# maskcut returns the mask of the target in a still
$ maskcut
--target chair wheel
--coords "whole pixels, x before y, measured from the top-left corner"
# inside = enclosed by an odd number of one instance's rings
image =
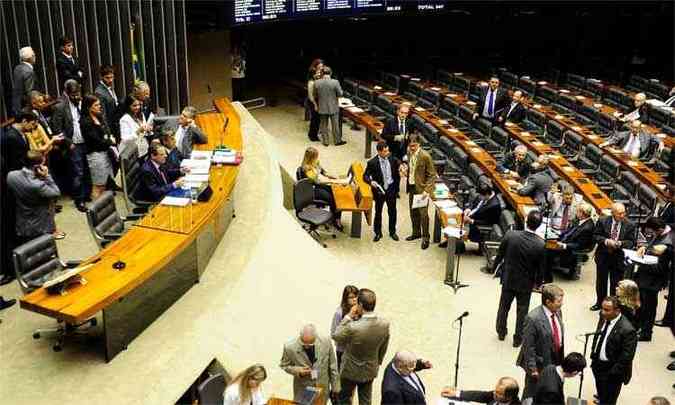
[[[326,248],[327,248],[327,245],[326,244],[322,244],[323,247]]]
[[[53,351],[56,352],[61,352],[62,350],[62,349],[61,345],[58,344],[53,346]]]
[[[33,336],[33,339],[39,339],[40,337],[40,333],[36,333],[38,332],[35,333],[31,336]]]
[[[334,239],[338,238],[337,237],[337,235],[333,234],[332,237]]]

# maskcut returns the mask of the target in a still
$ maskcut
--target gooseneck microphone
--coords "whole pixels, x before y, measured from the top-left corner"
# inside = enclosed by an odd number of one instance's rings
[[[470,312],[466,311],[456,319],[455,318],[455,322],[458,321],[462,320],[462,319],[470,314],[468,313]]]

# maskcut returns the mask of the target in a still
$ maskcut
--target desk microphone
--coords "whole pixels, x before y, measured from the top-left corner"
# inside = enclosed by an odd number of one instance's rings
[[[579,336],[583,336],[588,337],[592,336],[601,335],[602,332],[589,332],[591,333],[586,333],[578,335]]]
[[[454,322],[460,321],[461,320],[465,317],[469,315],[469,313],[470,312],[466,311],[456,319],[455,320]]]
[[[119,271],[123,270],[126,266],[126,263],[120,259],[118,255],[113,254],[110,256],[114,256],[116,259],[116,261],[112,264],[112,268]]]

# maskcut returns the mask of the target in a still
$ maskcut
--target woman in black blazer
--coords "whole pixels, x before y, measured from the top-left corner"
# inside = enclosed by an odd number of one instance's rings
[[[98,97],[90,94],[85,96],[82,102],[82,117],[80,121],[80,128],[87,150],[87,160],[89,165],[92,184],[92,200],[96,199],[104,192],[109,179],[113,177],[113,165],[110,157],[117,152],[112,148],[116,145],[115,139],[106,123],[102,113],[102,106]]]

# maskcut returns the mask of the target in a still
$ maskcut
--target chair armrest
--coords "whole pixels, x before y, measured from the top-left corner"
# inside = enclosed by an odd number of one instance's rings
[[[313,203],[317,205],[326,205],[326,206],[330,205],[329,202],[322,200],[316,199],[312,201],[314,202]]]
[[[143,218],[145,216],[142,214],[137,214],[133,213],[121,218],[123,221],[135,221]]]
[[[123,236],[123,233],[115,232],[109,232],[102,235],[106,240],[111,241],[118,239]]]
[[[61,261],[61,264],[66,268],[70,268],[68,269],[74,268],[80,265],[83,261],[81,260],[69,260],[65,261]]]

